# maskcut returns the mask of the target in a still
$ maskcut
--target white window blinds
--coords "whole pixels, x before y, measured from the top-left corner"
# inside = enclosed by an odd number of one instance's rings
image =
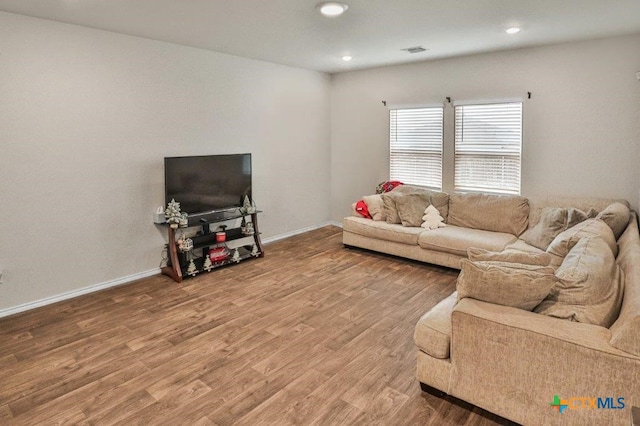
[[[519,194],[521,183],[522,113],[522,102],[471,105],[455,105],[455,172],[454,181],[455,191],[477,191],[510,194]]]
[[[443,106],[434,107],[390,109],[390,180],[398,180],[404,183],[418,185],[440,190],[442,186],[442,157],[443,135]]]

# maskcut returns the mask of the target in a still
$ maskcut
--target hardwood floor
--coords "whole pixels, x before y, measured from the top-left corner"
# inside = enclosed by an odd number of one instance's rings
[[[454,290],[457,271],[342,247],[340,228],[327,227],[266,246],[266,257],[205,274],[178,284],[162,275],[9,317],[0,320],[0,424],[191,424],[195,425],[278,424],[492,425],[509,423],[466,403],[422,393],[415,377],[414,326],[421,315]]]

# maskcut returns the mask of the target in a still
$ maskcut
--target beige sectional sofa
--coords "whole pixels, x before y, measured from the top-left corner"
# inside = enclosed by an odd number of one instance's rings
[[[434,389],[469,402],[489,411],[522,424],[629,424],[631,406],[640,406],[640,239],[637,216],[632,212],[617,241],[605,243],[606,238],[594,237],[588,249],[602,251],[588,254],[597,261],[608,256],[615,261],[620,292],[614,317],[605,326],[572,321],[469,297],[459,298],[457,291],[423,315],[416,326],[414,338],[417,346],[417,376],[424,390]],[[550,257],[549,267],[561,275],[566,263],[580,261],[587,256],[571,254],[579,245],[586,250],[587,240],[583,232],[575,235],[585,244],[575,244],[560,256],[525,243],[521,237],[526,230],[534,229],[540,222],[547,207],[575,208],[596,215],[615,200],[585,198],[547,197],[529,198],[519,197],[495,198],[476,195],[450,195],[446,218],[447,227],[429,230],[355,217],[344,218],[343,244],[459,269],[468,249],[478,247],[494,252],[531,254]],[[401,191],[408,193],[418,189],[406,186]],[[561,410],[553,401],[568,406]],[[607,244],[615,254],[609,254]]]

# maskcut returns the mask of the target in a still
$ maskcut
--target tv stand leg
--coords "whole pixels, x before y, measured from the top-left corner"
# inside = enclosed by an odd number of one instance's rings
[[[175,281],[181,283],[183,279],[178,257],[177,249],[175,241],[175,230],[168,225],[168,246],[170,265],[161,268],[161,272],[166,275],[170,277]]]
[[[254,228],[254,240],[258,250],[260,254],[259,253],[258,257],[264,257],[264,251],[261,242],[260,234],[258,224],[258,216],[257,211],[256,213],[252,213],[251,216]]]

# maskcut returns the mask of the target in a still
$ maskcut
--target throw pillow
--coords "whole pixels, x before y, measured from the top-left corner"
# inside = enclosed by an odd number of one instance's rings
[[[395,193],[399,193],[406,194],[417,193],[428,194],[430,197],[430,204],[434,206],[439,212],[445,222],[447,222],[447,218],[449,209],[449,197],[448,193],[429,190],[421,187],[410,185],[404,185],[396,187],[393,191]]]
[[[621,203],[617,202],[610,205],[597,215],[596,217],[604,221],[613,231],[616,240],[620,237],[628,225],[630,216],[630,208]]]
[[[540,221],[533,227],[524,232],[521,237],[526,243],[545,251],[556,236],[565,230],[587,219],[587,214],[578,209],[570,208],[545,208],[542,212]]]
[[[547,253],[535,253],[506,249],[501,252],[494,252],[480,248],[470,247],[467,251],[468,259],[472,261],[498,261],[512,263],[517,263],[530,265],[549,266],[551,262],[551,256]]]
[[[367,205],[363,200],[359,200],[356,204],[355,207],[355,211],[361,216],[365,218],[371,219],[371,216],[368,210],[368,206]]]
[[[593,236],[580,239],[566,257],[556,272],[558,282],[549,295],[534,311],[554,317],[580,322],[598,325],[609,328],[618,316],[622,300],[623,274],[606,242],[598,236]]]
[[[590,236],[599,236],[608,244],[615,258],[618,253],[618,248],[613,231],[600,219],[588,219],[558,234],[548,247],[547,252],[564,258],[577,243],[582,238]]]
[[[442,227],[446,227],[446,225],[443,218],[440,214],[436,207],[429,205],[425,210],[424,215],[422,218],[423,222],[420,226],[428,230],[436,229]]]
[[[371,216],[374,221],[380,221],[384,220],[383,212],[384,206],[382,198],[379,194],[363,196],[363,201],[367,204],[369,212]]]
[[[383,215],[387,223],[392,224],[397,224],[401,223],[396,206],[396,198],[403,196],[404,195],[400,193],[388,192],[389,193],[380,194],[383,202]]]
[[[496,304],[524,309],[530,311],[545,299],[557,281],[552,268],[540,266],[490,261],[472,261],[463,258],[460,262],[461,270],[457,283],[458,300],[468,297]]]
[[[428,193],[409,193],[395,198],[396,208],[398,212],[398,215],[403,226],[408,227],[420,227],[423,221],[422,218],[426,209],[430,204],[430,197]]]

